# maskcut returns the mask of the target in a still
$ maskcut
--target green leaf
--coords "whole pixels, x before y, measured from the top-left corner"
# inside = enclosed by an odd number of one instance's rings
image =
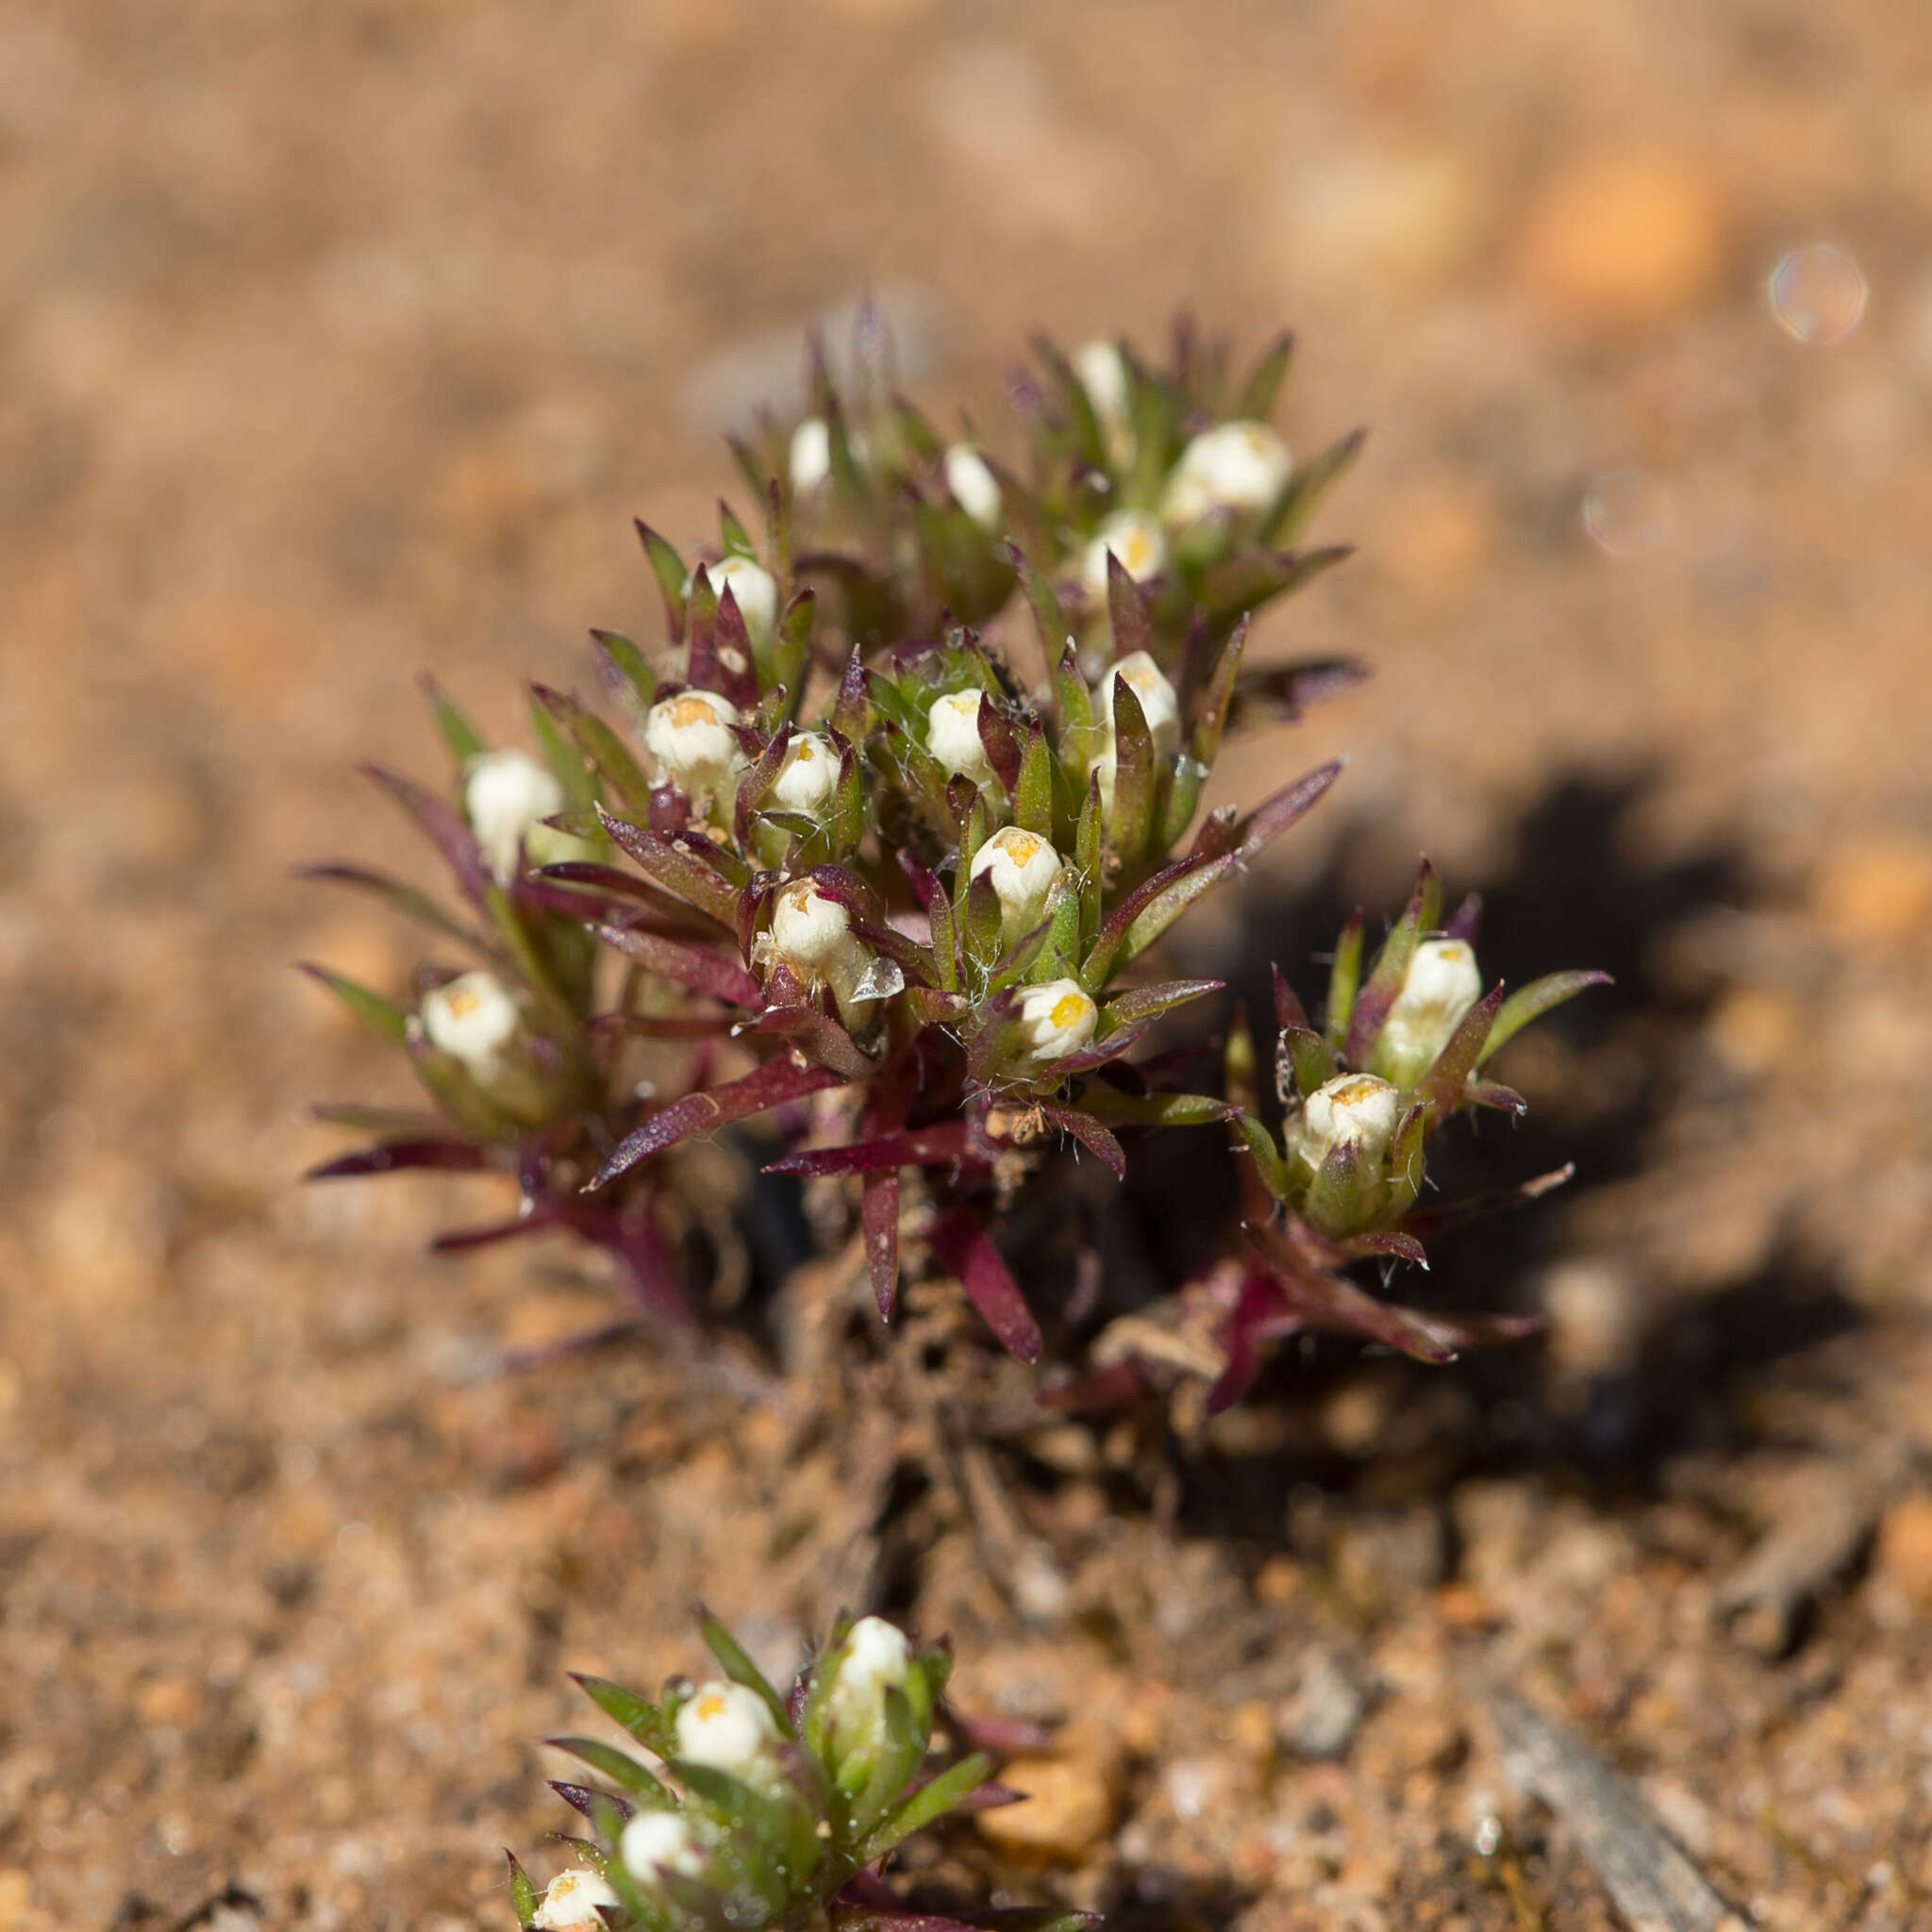
[[[721,538],[724,548],[729,553],[755,562],[759,561],[757,545],[744,525],[728,506],[721,500],[719,505]]]
[[[452,755],[460,766],[488,752],[487,744],[463,712],[434,680],[425,677],[424,687],[432,706],[438,726]]]
[[[1080,1102],[1082,1108],[1109,1124],[1134,1124],[1149,1126],[1200,1125],[1228,1119],[1233,1110],[1225,1102],[1212,1096],[1186,1093],[1128,1094],[1097,1083],[1090,1085]]]
[[[1440,912],[1441,885],[1426,858],[1419,869],[1415,889],[1405,911],[1387,937],[1354,1006],[1343,1058],[1353,1065],[1365,1064],[1405,981],[1432,910]]]
[[[339,865],[305,868],[296,875],[305,879],[341,884],[375,894],[399,915],[442,934],[487,958],[500,958],[500,954],[486,935],[454,918],[421,890],[361,868]]]
[[[1291,332],[1284,331],[1270,344],[1248,377],[1234,407],[1233,415],[1237,420],[1265,423],[1271,415],[1291,365],[1295,346],[1295,339]]]
[[[606,723],[569,696],[541,684],[532,687],[535,699],[570,735],[611,788],[617,799],[630,810],[648,815],[650,808],[650,783],[629,750]]]
[[[550,768],[564,791],[567,809],[584,812],[595,808],[598,789],[582,750],[560,730],[549,708],[533,698],[530,710],[533,730]]]
[[[1137,693],[1126,678],[1113,675],[1113,712],[1116,757],[1113,806],[1108,830],[1110,845],[1125,863],[1132,864],[1144,851],[1152,829],[1158,776],[1154,741]]]
[[[1036,722],[1030,727],[1023,752],[1020,776],[1013,802],[1015,823],[1023,829],[1052,842],[1055,838],[1053,760],[1042,725]]]
[[[1357,428],[1324,450],[1307,465],[1297,469],[1270,528],[1264,532],[1265,540],[1276,545],[1291,545],[1310,521],[1315,510],[1354,462],[1363,445],[1367,431]]]
[[[624,1790],[660,1805],[672,1804],[672,1795],[658,1777],[630,1753],[598,1740],[580,1737],[558,1737],[545,1740],[546,1743],[579,1759],[611,1780]]]
[[[992,1760],[987,1753],[974,1753],[941,1773],[888,1812],[863,1844],[865,1863],[874,1864],[916,1831],[932,1823],[972,1795],[991,1775]]]
[[[300,968],[329,990],[360,1021],[397,1045],[408,1041],[409,1012],[400,1005],[347,977],[312,963],[303,962]]]
[[[618,633],[593,628],[591,635],[604,657],[628,683],[641,706],[647,708],[655,701],[658,680],[644,655],[631,640]]]
[[[1196,701],[1191,738],[1192,753],[1204,767],[1210,768],[1217,758],[1227,724],[1248,635],[1248,620],[1244,617],[1237,623],[1223,644],[1205,691]]]
[[[1237,1123],[1248,1151],[1254,1159],[1260,1178],[1269,1194],[1278,1202],[1286,1199],[1290,1184],[1289,1169],[1269,1131],[1262,1122],[1245,1113],[1239,1115]]]
[[[639,1741],[662,1757],[673,1737],[672,1727],[660,1709],[644,1698],[613,1682],[592,1675],[571,1674],[577,1686],[606,1714]]]
[[[668,625],[674,641],[682,641],[687,616],[687,603],[684,586],[687,574],[683,560],[675,547],[659,534],[639,520],[636,527],[658,582],[666,606]]]
[[[700,1635],[730,1679],[755,1692],[771,1711],[782,1736],[791,1739],[795,1734],[787,1704],[720,1620],[707,1613],[700,1616]]]
[[[1105,881],[1103,848],[1104,829],[1098,774],[1088,774],[1085,782],[1085,793],[1076,830],[1075,861],[1081,891],[1081,938],[1083,946],[1092,944],[1101,931]]]
[[[1610,975],[1599,971],[1568,971],[1546,975],[1508,996],[1498,1010],[1476,1064],[1480,1066],[1514,1036],[1547,1012],[1592,986],[1614,984]]]
[[[1184,755],[1177,758],[1162,783],[1153,842],[1154,852],[1164,857],[1179,842],[1195,816],[1209,768],[1195,758]]]
[[[1332,1052],[1339,1053],[1348,1036],[1359,982],[1364,925],[1363,915],[1358,909],[1349,917],[1338,940],[1331,967],[1324,1024],[1325,1038]]]
[[[1291,1080],[1293,1092],[1305,1099],[1336,1075],[1338,1069],[1335,1055],[1323,1036],[1306,1027],[1286,1027],[1280,1033],[1277,1045],[1277,1072]],[[1285,1104],[1291,1095],[1285,1091],[1281,1096]]]
[[[512,1904],[520,1927],[529,1928],[540,1906],[540,1896],[532,1881],[513,1854],[506,1853],[508,1864]]]

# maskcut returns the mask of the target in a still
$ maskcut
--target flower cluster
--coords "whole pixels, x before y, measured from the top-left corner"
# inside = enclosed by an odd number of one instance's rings
[[[1275,1096],[1284,1113],[1278,1140],[1261,1119],[1254,1041],[1241,1022],[1227,1042],[1227,1080],[1246,1200],[1242,1249],[1183,1296],[1206,1315],[1210,1337],[1188,1363],[1211,1376],[1207,1413],[1226,1408],[1252,1386],[1271,1344],[1313,1329],[1336,1329],[1372,1339],[1423,1360],[1444,1363],[1473,1345],[1528,1333],[1535,1320],[1503,1316],[1457,1318],[1403,1307],[1363,1291],[1344,1272],[1358,1261],[1427,1265],[1423,1237],[1492,1209],[1535,1198],[1569,1178],[1570,1167],[1476,1198],[1420,1205],[1433,1136],[1455,1115],[1474,1109],[1523,1113],[1523,1096],[1483,1074],[1488,1061],[1530,1023],[1608,976],[1593,970],[1554,973],[1512,992],[1485,986],[1475,954],[1481,906],[1473,894],[1442,926],[1441,884],[1425,861],[1408,904],[1363,974],[1363,917],[1356,913],[1336,941],[1325,1008],[1316,1023],[1276,969]],[[1057,1401],[1070,1407],[1138,1394],[1164,1379],[1156,1363],[1132,1343],[1109,1347],[1103,1337],[1098,1373],[1059,1391]]]
[[[897,1294],[902,1208],[1008,1349],[1037,1358],[1041,1331],[990,1233],[993,1207],[1042,1147],[1065,1134],[1123,1173],[1121,1129],[1225,1119],[1219,1097],[1169,1091],[1128,1057],[1158,1019],[1220,983],[1144,978],[1140,958],[1202,893],[1236,876],[1329,788],[1340,765],[1318,768],[1245,815],[1199,806],[1230,721],[1302,704],[1357,675],[1343,663],[1244,672],[1247,616],[1343,554],[1283,549],[1353,451],[1352,440],[1299,471],[1266,418],[1288,362],[1284,342],[1234,391],[1221,358],[1183,336],[1172,369],[1148,370],[1122,344],[1041,354],[1044,375],[1024,392],[1035,445],[1026,482],[973,441],[946,443],[906,404],[864,395],[849,409],[823,377],[813,417],[739,454],[766,511],[761,543],[726,509],[717,555],[693,560],[640,526],[665,603],[670,653],[657,664],[625,636],[596,631],[610,712],[540,686],[532,714],[541,758],[486,746],[447,696],[432,694],[457,769],[449,796],[376,774],[442,852],[472,911],[466,921],[397,882],[344,866],[325,874],[374,890],[477,957],[472,968],[425,971],[413,1006],[322,975],[408,1055],[446,1124],[338,1108],[331,1118],[390,1129],[383,1141],[319,1170],[333,1177],[414,1167],[510,1170],[525,1197],[513,1223],[448,1238],[457,1244],[560,1225],[611,1248],[654,1309],[683,1302],[656,1211],[670,1149],[754,1115],[803,1145],[774,1163],[783,1173],[859,1176],[858,1209],[877,1305],[890,1316]],[[904,1175],[925,1172],[920,1201],[901,1202]],[[1037,651],[1036,681],[1013,667]]]
[[[891,1623],[873,1615],[839,1625],[828,1649],[782,1698],[718,1622],[706,1618],[701,1630],[724,1676],[699,1684],[675,1679],[658,1705],[600,1678],[578,1677],[581,1688],[648,1756],[590,1737],[550,1740],[596,1771],[615,1790],[560,1782],[554,1787],[590,1824],[593,1836],[568,1840],[580,1860],[540,1892],[512,1856],[509,1866],[515,1908],[525,1932],[746,1932],[831,1926],[838,1932],[874,1932],[901,1910],[880,1870],[905,1839],[959,1807],[1010,1797],[987,1784],[992,1760],[977,1752],[933,1771],[927,1764],[952,1657],[944,1645],[920,1647]],[[1029,1932],[1071,1932],[1089,1922],[1080,1914],[1023,1914]],[[948,1932],[957,1922],[925,1916],[930,1932]]]

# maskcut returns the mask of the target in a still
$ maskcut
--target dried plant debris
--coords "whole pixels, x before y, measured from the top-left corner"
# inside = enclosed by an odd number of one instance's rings
[[[1648,1808],[1591,1748],[1571,1730],[1550,1719],[1514,1690],[1499,1684],[1490,1686],[1483,1698],[1497,1732],[1505,1771],[1518,1790],[1548,1806],[1573,1834],[1633,1932],[1742,1932],[1744,1924]]]

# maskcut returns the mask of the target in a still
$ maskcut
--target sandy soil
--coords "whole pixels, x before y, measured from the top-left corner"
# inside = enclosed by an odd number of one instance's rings
[[[1932,791],[1925,774],[1932,403],[1932,29],[1900,2],[1262,7],[1225,0],[577,3],[7,0],[0,28],[0,1929],[179,1924],[231,1885],[230,1918],[280,1927],[508,1925],[499,1852],[562,1824],[537,1738],[575,1722],[566,1667],[646,1682],[696,1661],[684,1613],[701,1592],[780,1669],[840,1604],[884,1603],[957,1635],[968,1699],[1064,1724],[1020,1843],[961,1828],[924,1874],[1187,1928],[1591,1928],[1617,1922],[1574,1825],[1517,1791],[1499,1747],[1494,1686],[1515,1687],[1622,1771],[1733,1907],[1779,1929],[1932,1924]],[[1001,376],[1028,328],[1155,335],[1182,302],[1252,344],[1285,319],[1303,333],[1286,425],[1298,445],[1370,422],[1371,452],[1326,523],[1363,552],[1270,626],[1274,648],[1366,655],[1368,689],[1228,764],[1228,788],[1349,748],[1347,786],[1188,957],[1306,967],[1343,901],[1391,906],[1418,847],[1493,901],[1492,958],[1507,971],[1607,963],[1619,991],[1513,1063],[1539,1114],[1505,1159],[1579,1158],[1569,1199],[1451,1259],[1441,1293],[1550,1311],[1546,1347],[1430,1374],[1324,1351],[1205,1439],[1039,1423],[1017,1370],[962,1394],[862,1345],[862,1289],[830,1264],[702,1357],[672,1345],[502,1380],[500,1349],[570,1332],[602,1307],[567,1255],[424,1259],[455,1190],[415,1183],[303,1192],[292,1177],[334,1145],[303,1107],[402,1084],[288,963],[308,956],[394,984],[410,963],[398,932],[288,877],[300,859],[401,847],[352,762],[434,763],[411,679],[430,668],[508,731],[523,676],[584,680],[583,625],[651,624],[630,515],[695,540],[732,477],[717,429],[797,376],[799,330],[874,281],[889,292],[913,391],[1001,434]]]

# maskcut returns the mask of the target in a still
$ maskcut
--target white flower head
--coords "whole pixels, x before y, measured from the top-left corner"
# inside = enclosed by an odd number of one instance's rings
[[[828,737],[819,732],[794,731],[767,800],[772,808],[816,817],[828,808],[837,786],[841,765],[840,758]]]
[[[757,646],[769,642],[774,634],[778,608],[778,586],[771,573],[752,558],[734,553],[705,566],[711,588],[721,602],[727,588],[732,592],[750,642]],[[684,594],[688,600],[695,584],[695,571],[684,581]]]
[[[521,750],[506,749],[481,755],[470,762],[465,778],[464,804],[469,823],[498,882],[506,883],[517,874],[521,849],[528,833],[544,819],[562,810],[566,802],[562,785],[550,770]]]
[[[732,788],[747,761],[733,729],[741,718],[736,707],[720,695],[707,691],[690,690],[651,706],[645,721],[645,745],[658,764],[658,777],[673,780],[695,801],[705,801]]]
[[[1124,424],[1128,410],[1128,386],[1125,363],[1117,341],[1095,338],[1078,345],[1070,356],[1069,361],[1102,425]]]
[[[1462,940],[1424,940],[1416,949],[1376,1043],[1374,1059],[1393,1076],[1406,1082],[1418,1078],[1446,1045],[1461,1022],[1483,994],[1482,977],[1473,948]]]
[[[1169,525],[1183,529],[1218,508],[1240,514],[1257,514],[1272,507],[1289,480],[1292,466],[1290,450],[1279,435],[1266,424],[1249,421],[1224,422],[1191,439],[1170,474],[1162,500],[1162,514]]]
[[[776,957],[808,978],[818,978],[856,942],[850,933],[851,917],[847,908],[809,878],[794,880],[780,890],[774,902],[771,929],[772,948]]]
[[[783,1737],[769,1707],[760,1697],[743,1685],[713,1680],[700,1685],[677,1713],[675,1726],[676,1757],[691,1763],[708,1766],[741,1776],[750,1772],[768,1770],[774,1762]]]
[[[425,994],[420,1008],[421,1028],[431,1045],[458,1059],[478,1080],[487,1084],[499,1073],[503,1055],[521,1031],[521,1012],[513,997],[491,974],[474,970]]]
[[[619,1841],[619,1854],[625,1868],[640,1883],[652,1884],[663,1870],[691,1875],[702,1869],[703,1856],[689,1822],[678,1812],[645,1808],[635,1813],[625,1826]]]
[[[827,1713],[838,1749],[865,1744],[882,1726],[886,1691],[891,1688],[905,1689],[912,1657],[911,1644],[905,1633],[884,1619],[870,1615],[858,1621],[848,1634],[827,1704]]]
[[[830,476],[830,440],[828,424],[822,418],[812,417],[799,422],[791,436],[789,452],[790,479],[794,493],[804,495],[811,493]]]
[[[548,1885],[531,1921],[539,1932],[604,1932],[604,1922],[597,1913],[600,1907],[617,1907],[621,1903],[616,1892],[601,1874],[585,1866],[558,1874]]]
[[[1003,941],[1009,946],[1040,924],[1050,897],[1065,868],[1058,854],[1048,841],[1013,825],[996,830],[976,851],[970,869],[971,879],[989,876],[1001,907]]]
[[[1106,519],[1089,542],[1082,558],[1081,584],[1094,602],[1105,605],[1108,580],[1108,557],[1111,553],[1135,583],[1143,583],[1159,575],[1167,566],[1169,555],[1166,536],[1159,523],[1144,511],[1124,508]]]
[[[1393,1138],[1401,1110],[1400,1093],[1391,1083],[1368,1074],[1347,1074],[1332,1078],[1308,1096],[1288,1125],[1289,1152],[1300,1155],[1317,1172],[1329,1153],[1338,1146],[1352,1145],[1372,1164],[1385,1156]]]
[[[979,732],[979,721],[987,694],[976,689],[942,695],[932,702],[927,712],[927,749],[947,773],[966,776],[976,784],[988,784],[995,776]]]
[[[1069,976],[1026,988],[1013,1008],[1022,1048],[1029,1058],[1041,1062],[1060,1059],[1082,1050],[1092,1041],[1099,1015],[1098,1007],[1077,981]]]
[[[990,532],[997,532],[1002,526],[1003,497],[996,477],[979,451],[971,444],[961,442],[949,446],[943,456],[943,471],[947,488],[959,508],[975,523]]]

